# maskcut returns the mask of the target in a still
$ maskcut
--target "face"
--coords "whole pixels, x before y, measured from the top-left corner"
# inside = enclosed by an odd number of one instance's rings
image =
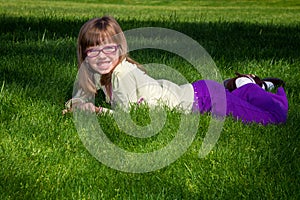
[[[104,44],[106,45],[95,46],[87,48],[86,52],[87,56],[86,58],[91,68],[95,70],[97,72],[101,74],[106,74],[108,73],[118,64],[119,60],[119,45],[113,44]]]

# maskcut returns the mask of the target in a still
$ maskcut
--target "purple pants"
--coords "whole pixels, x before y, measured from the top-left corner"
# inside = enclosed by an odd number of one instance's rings
[[[230,115],[244,122],[253,122],[260,123],[265,125],[271,123],[275,124],[279,123],[283,123],[287,121],[288,103],[284,88],[279,87],[276,94],[266,91],[256,84],[247,84],[231,92],[225,89],[224,86],[217,82],[210,80],[199,80],[199,81],[192,83],[194,90],[194,99],[193,112],[210,112],[216,116],[222,117]]]

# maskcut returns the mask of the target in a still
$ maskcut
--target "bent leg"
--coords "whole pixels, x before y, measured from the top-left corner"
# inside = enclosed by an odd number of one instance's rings
[[[220,84],[214,81],[208,80],[202,80],[196,82],[192,84],[194,88],[195,94],[195,102],[193,110],[202,112],[212,112],[213,115],[223,116],[230,115],[245,122],[255,122],[264,124],[273,123],[278,123],[285,122],[287,117],[287,101],[285,93],[283,89],[279,89],[277,94],[267,92],[255,84],[247,84],[242,87],[237,89],[232,93],[227,90]]]
[[[288,104],[286,96],[283,88],[279,88],[277,94],[274,94],[266,91],[257,85],[255,84],[247,84],[242,87],[237,89],[230,94],[227,95],[227,102],[229,110],[233,115],[240,116],[246,120],[258,122],[263,124],[272,123],[280,123],[285,122],[287,118]]]

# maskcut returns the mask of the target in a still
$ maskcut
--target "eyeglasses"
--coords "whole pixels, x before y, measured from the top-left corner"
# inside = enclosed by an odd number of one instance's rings
[[[84,52],[86,53],[88,57],[92,58],[97,56],[101,53],[99,52],[102,52],[107,55],[111,54],[116,52],[119,46],[120,45],[108,45],[110,46],[106,46],[100,49],[89,49]]]

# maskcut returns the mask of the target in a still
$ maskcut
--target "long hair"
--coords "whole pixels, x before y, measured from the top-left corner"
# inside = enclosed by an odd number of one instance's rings
[[[124,34],[120,26],[116,20],[112,17],[108,16],[104,16],[101,18],[95,18],[88,21],[81,27],[78,38],[77,43],[77,54],[79,74],[78,81],[79,86],[83,89],[86,94],[96,94],[97,91],[90,67],[85,61],[86,56],[86,49],[92,46],[102,45],[108,43],[114,43],[119,45],[119,59],[117,65],[126,58],[130,63],[137,64],[138,68],[142,68],[138,63],[129,57],[128,53],[128,48],[126,39]],[[113,70],[107,74],[101,75],[100,84],[105,86],[107,94],[111,94],[111,79]]]

